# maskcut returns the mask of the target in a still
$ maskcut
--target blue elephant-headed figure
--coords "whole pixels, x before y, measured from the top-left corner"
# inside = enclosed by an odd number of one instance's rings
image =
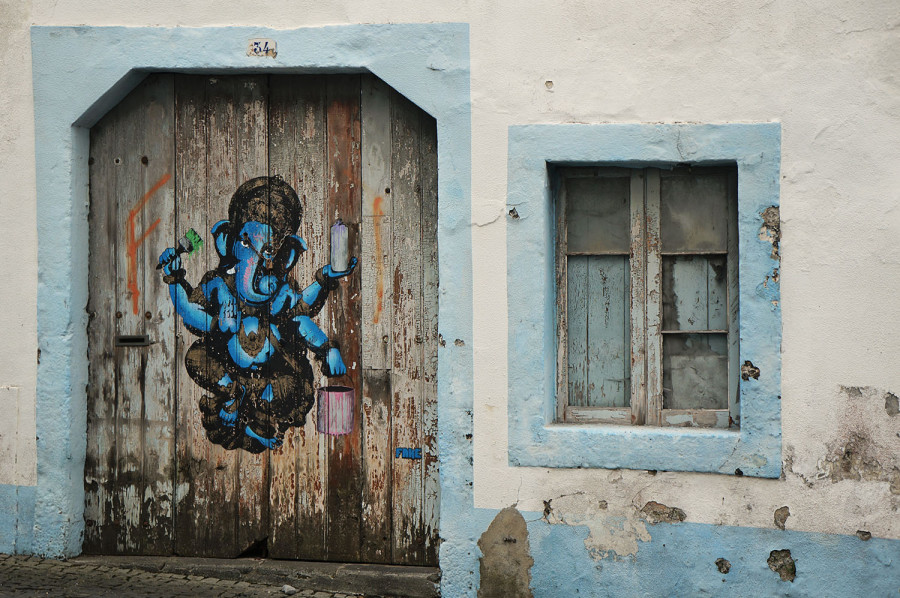
[[[279,176],[261,177],[244,182],[231,197],[227,219],[217,223],[210,229],[220,260],[218,266],[205,274],[196,288],[188,284],[177,249],[168,247],[159,259],[174,307],[189,331],[200,337],[185,354],[185,368],[194,382],[208,392],[200,401],[200,411],[209,440],[228,449],[242,449],[256,453],[281,446],[285,431],[292,426],[303,426],[314,401],[313,371],[307,355],[309,350],[322,361],[323,372],[328,376],[341,376],[347,372],[339,348],[312,320],[320,311],[330,291],[355,268],[357,258],[352,258],[347,271],[333,272],[329,264],[317,270],[314,283],[301,290],[290,271],[307,245],[297,234],[302,216],[302,205],[294,189]]]

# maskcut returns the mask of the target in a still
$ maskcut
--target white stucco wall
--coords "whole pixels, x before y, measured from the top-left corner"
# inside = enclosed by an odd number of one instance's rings
[[[607,500],[608,512],[631,517],[648,499],[683,508],[690,522],[772,527],[775,508],[790,506],[789,529],[849,534],[864,529],[879,537],[900,538],[900,478],[891,492],[890,479],[900,464],[900,416],[889,416],[885,408],[885,392],[900,393],[900,243],[900,79],[900,8],[895,1],[773,1],[750,5],[727,0],[687,2],[558,2],[512,1],[447,3],[430,0],[238,3],[122,0],[114,3],[0,1],[0,170],[0,249],[12,259],[0,292],[0,321],[7,340],[0,349],[0,387],[18,387],[0,394],[6,416],[7,404],[17,400],[18,432],[12,464],[0,435],[0,484],[34,485],[34,396],[37,347],[35,317],[37,284],[33,117],[29,25],[155,26],[258,25],[287,28],[348,23],[453,21],[470,23],[471,60],[475,362],[475,506],[540,511],[548,498],[572,521],[592,520],[598,500]],[[506,451],[506,217],[507,127],[515,124],[581,122],[782,122],[782,174],[783,442],[790,465],[783,481],[681,473],[510,468]],[[849,442],[856,443],[846,476],[827,463],[843,453]],[[608,540],[628,553],[630,540]]]

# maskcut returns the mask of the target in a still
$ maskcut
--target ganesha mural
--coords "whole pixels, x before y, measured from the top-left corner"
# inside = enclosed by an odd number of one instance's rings
[[[315,400],[313,373],[308,357],[309,351],[321,361],[325,376],[344,376],[346,368],[337,343],[329,338],[312,320],[320,312],[330,291],[356,268],[356,258],[347,259],[343,270],[335,271],[330,263],[316,270],[314,282],[302,290],[290,272],[301,253],[307,249],[305,241],[297,235],[303,208],[295,190],[280,177],[263,177],[244,182],[231,197],[227,219],[214,224],[210,233],[220,262],[206,273],[196,287],[191,286],[182,267],[181,254],[190,248],[192,235],[160,255],[159,261],[174,307],[187,329],[199,337],[185,354],[185,368],[194,382],[206,391],[199,405],[208,439],[228,449],[242,449],[256,453],[279,447],[288,427],[303,426]]]

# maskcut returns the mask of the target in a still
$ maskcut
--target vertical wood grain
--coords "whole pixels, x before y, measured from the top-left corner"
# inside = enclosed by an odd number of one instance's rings
[[[630,291],[631,335],[631,424],[643,425],[647,418],[648,378],[647,366],[649,357],[646,345],[648,328],[646,296],[648,281],[647,265],[648,259],[647,242],[655,242],[658,250],[658,233],[652,241],[647,230],[648,219],[645,213],[645,177],[643,171],[634,170],[631,174],[630,194],[631,228],[631,287]]]
[[[422,565],[437,566],[440,541],[439,528],[440,484],[439,468],[437,383],[439,334],[438,327],[439,290],[437,241],[439,212],[438,207],[437,129],[435,119],[420,110],[420,148],[422,199],[421,225],[422,233],[423,277],[422,289],[423,297],[423,418],[422,424],[423,499],[422,533],[425,545]]]
[[[626,332],[628,328],[628,258],[623,256],[589,256],[587,262],[587,329],[588,333],[587,352],[587,398],[586,405],[598,407],[622,407],[627,406],[630,374],[630,350]]]
[[[228,469],[233,466],[224,449],[209,442],[202,424],[199,403],[205,393],[188,375],[184,367],[185,354],[198,339],[183,324],[180,317],[176,317],[176,393],[177,415],[176,446],[176,554],[206,556],[222,556],[235,551],[234,537],[226,523],[237,516],[234,486],[227,483],[230,478]],[[206,242],[200,252],[181,258],[187,281],[197,286],[205,273],[219,261],[209,231],[218,218],[218,200],[210,201],[209,177],[210,146],[216,142],[211,137],[211,111],[209,87],[213,85],[207,77],[177,76],[175,85],[176,105],[175,137],[176,147],[176,234],[181,235],[193,227]]]
[[[326,86],[327,185],[326,222],[329,227],[339,216],[348,228],[350,256],[360,256],[361,187],[360,124],[360,75],[329,77]],[[362,517],[362,489],[361,402],[357,393],[353,431],[349,434],[329,438],[326,543],[326,554],[329,560],[359,561]],[[339,340],[348,375],[337,381],[361,392],[360,276],[357,272],[341,281],[330,297],[330,325],[326,331],[329,338]]]
[[[391,164],[393,185],[392,200],[392,250],[394,266],[394,303],[395,323],[393,333],[394,353],[392,379],[393,404],[392,425],[392,447],[417,448],[422,447],[423,385],[423,342],[421,216],[422,184],[419,160],[419,121],[417,108],[397,93],[392,93],[392,151]],[[411,564],[422,562],[424,546],[422,527],[422,459],[394,459],[392,468],[393,524],[393,562]]]
[[[143,467],[141,499],[141,523],[143,538],[140,554],[149,555],[166,555],[174,553],[175,398],[174,394],[175,316],[167,287],[161,280],[156,267],[162,248],[174,242],[175,234],[174,75],[155,75],[142,111],[146,116],[141,126],[143,147],[139,152],[143,193],[151,193],[142,210],[143,226],[137,235],[145,234],[158,222],[138,250],[138,267],[142,272],[142,294],[146,333],[151,343],[145,350],[143,425]]]
[[[362,210],[360,263],[362,317],[361,321],[363,378],[362,399],[362,534],[361,559],[368,562],[390,562],[392,525],[391,492],[391,383],[393,299],[391,269],[391,129],[390,87],[373,76],[365,76],[362,80],[361,109]]]
[[[281,76],[270,78],[269,129],[269,174],[282,176],[297,192],[303,206],[303,216],[298,234],[307,242],[308,250],[301,255],[292,273],[301,289],[313,282],[316,270],[329,261],[325,199],[326,195],[325,172],[326,141],[325,132],[325,78],[318,76]],[[316,431],[316,408],[314,404],[303,427],[288,429],[282,448],[270,452],[270,524],[269,555],[278,558],[323,559],[325,554],[325,506],[327,489],[326,468],[326,439]],[[308,353],[313,369],[314,381],[320,381],[322,376],[320,363]],[[314,320],[324,327],[327,317],[321,315]]]
[[[660,169],[651,168],[646,171],[645,199],[646,221],[646,345],[646,389],[647,402],[646,425],[661,426],[663,402],[662,373],[662,309],[661,305],[662,285],[662,275],[660,251]]]
[[[119,111],[114,109],[92,128],[90,155],[90,205],[88,330],[89,380],[87,390],[87,447],[85,465],[85,535],[83,549],[86,554],[114,553],[117,520],[113,498],[116,492],[115,444],[116,390],[114,337],[116,326],[116,246],[120,241],[117,227],[116,164],[116,127]]]
[[[587,382],[588,342],[588,306],[589,300],[588,277],[588,268],[589,256],[569,256],[567,271],[567,345],[568,363],[567,368],[568,390],[568,405],[586,406],[590,403]]]

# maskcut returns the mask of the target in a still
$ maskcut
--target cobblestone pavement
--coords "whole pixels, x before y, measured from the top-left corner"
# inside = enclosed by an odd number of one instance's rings
[[[32,597],[45,596],[68,598],[134,597],[139,598],[186,596],[201,598],[231,598],[288,596],[280,587],[189,575],[181,575],[95,565],[25,556],[0,555],[0,596]],[[358,595],[316,591],[307,589],[291,594],[297,598],[365,598]]]

